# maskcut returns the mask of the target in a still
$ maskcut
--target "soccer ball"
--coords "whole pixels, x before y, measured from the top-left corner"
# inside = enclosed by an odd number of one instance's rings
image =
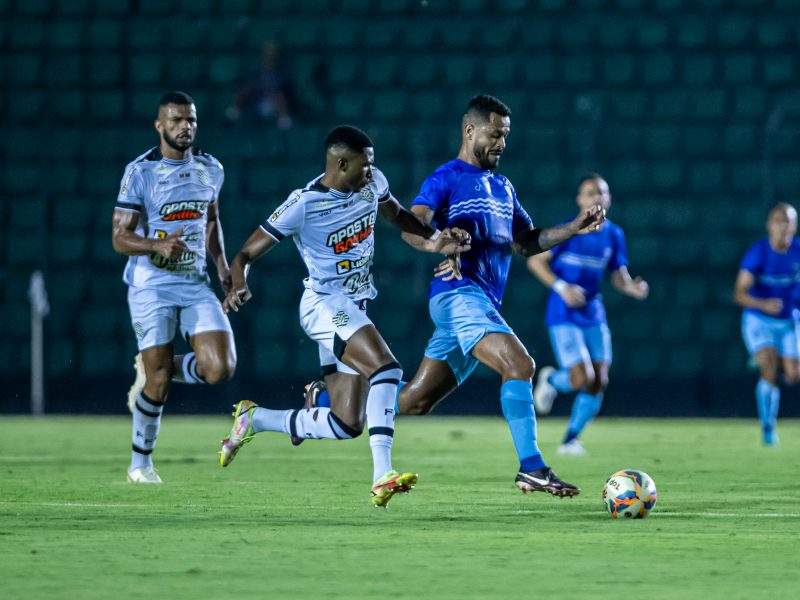
[[[615,473],[607,480],[602,493],[603,502],[612,518],[645,518],[656,503],[657,492],[653,479],[645,472],[632,469],[625,469]]]

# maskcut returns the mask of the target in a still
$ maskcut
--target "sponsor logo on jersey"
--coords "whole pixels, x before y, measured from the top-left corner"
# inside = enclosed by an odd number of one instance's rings
[[[368,238],[372,233],[376,219],[376,213],[372,212],[364,215],[333,233],[329,234],[327,241],[327,246],[333,248],[336,254],[341,254],[346,252],[353,248]]]
[[[182,201],[166,203],[161,207],[160,214],[163,221],[174,221],[200,219],[205,213],[210,201],[198,200],[191,200],[189,201]]]
[[[339,310],[332,318],[332,323],[337,327],[341,327],[345,325],[349,322],[349,315],[343,311]]]
[[[361,258],[357,260],[353,260],[345,259],[340,261],[336,263],[337,273],[339,274],[343,274],[355,269],[362,267],[370,263],[372,259],[372,255],[371,254]]]

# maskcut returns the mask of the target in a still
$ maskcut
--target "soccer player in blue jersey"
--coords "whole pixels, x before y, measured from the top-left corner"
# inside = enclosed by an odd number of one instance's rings
[[[558,392],[577,392],[564,441],[557,451],[561,454],[582,455],[586,453],[578,437],[599,410],[608,381],[609,370],[612,360],[611,337],[599,287],[606,272],[611,272],[611,282],[619,292],[639,300],[647,298],[650,287],[641,277],[632,278],[627,270],[628,260],[624,234],[619,226],[607,220],[599,229],[591,234],[574,238],[548,251],[528,258],[528,268],[551,292],[547,302],[546,321],[552,345],[560,368],[546,367],[540,369],[534,395],[536,411],[548,415]],[[576,200],[578,206],[583,209],[600,204],[606,211],[610,209],[611,199],[608,183],[598,174],[592,173],[580,178]]]
[[[759,364],[760,376],[756,389],[757,408],[762,430],[762,440],[765,445],[774,447],[779,441],[775,430],[780,400],[780,390],[778,386],[778,375],[781,371],[785,382],[791,384],[800,382],[800,241],[795,236],[797,229],[797,211],[790,204],[780,203],[770,211],[767,222],[768,235],[751,246],[742,260],[735,284],[734,301],[743,307],[742,332],[746,347]]]
[[[210,287],[206,264],[207,255],[214,264],[224,293],[228,293],[231,279],[219,216],[218,199],[224,178],[222,165],[212,156],[193,147],[197,128],[197,113],[193,100],[183,92],[170,92],[161,97],[155,126],[161,142],[126,166],[113,215],[112,242],[116,251],[129,257],[123,279],[129,287],[128,302],[139,351],[136,360],[137,377],[128,398],[133,418],[133,450],[127,479],[134,483],[162,483],[153,466],[152,455],[160,428],[161,415],[172,381],[201,384],[223,382],[232,377],[237,360],[231,327],[219,301]],[[174,357],[173,339],[178,327],[194,351]]]
[[[481,95],[470,100],[461,122],[462,144],[457,158],[439,167],[424,183],[411,209],[422,221],[440,227],[456,227],[471,234],[471,250],[460,255],[460,265],[455,265],[457,276],[436,276],[430,286],[430,315],[436,327],[417,373],[398,394],[399,414],[424,415],[466,380],[480,361],[502,376],[500,399],[503,413],[508,423],[520,463],[515,483],[523,493],[539,491],[562,497],[578,495],[580,489],[563,481],[547,466],[537,445],[532,386],[535,364],[523,345],[499,313],[513,250],[527,257],[545,251],[575,236],[597,230],[604,220],[605,210],[599,205],[583,208],[573,221],[551,228],[535,228],[530,218],[517,199],[514,188],[508,179],[494,172],[505,149],[510,130],[511,112],[505,104],[493,96]],[[421,237],[404,233],[403,238],[413,246],[421,243]]]

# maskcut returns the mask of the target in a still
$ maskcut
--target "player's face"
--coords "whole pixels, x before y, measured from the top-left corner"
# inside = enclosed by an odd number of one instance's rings
[[[367,185],[372,180],[372,174],[371,170],[374,160],[374,149],[370,147],[364,149],[364,153],[352,153],[347,162],[346,179],[345,184],[352,190],[357,192]]]
[[[184,152],[193,146],[197,129],[197,117],[195,105],[168,104],[159,108],[159,114],[155,125],[165,143],[170,147],[179,152]]]
[[[606,181],[600,178],[585,181],[581,184],[577,198],[577,204],[582,209],[586,209],[599,204],[606,210],[610,209],[611,201],[611,197],[609,187]]]
[[[487,170],[495,169],[498,165],[502,154],[506,146],[506,139],[510,133],[510,117],[502,116],[492,112],[487,122],[474,126],[472,144],[472,151],[475,158],[482,169]]]
[[[797,231],[797,213],[793,208],[787,209],[779,208],[775,208],[770,213],[767,224],[767,229],[770,240],[772,246],[779,249],[784,249],[789,247]]]

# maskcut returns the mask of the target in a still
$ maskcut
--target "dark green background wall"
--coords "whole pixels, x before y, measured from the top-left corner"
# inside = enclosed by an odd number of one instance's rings
[[[739,334],[739,311],[731,304],[731,289],[741,254],[761,234],[768,207],[777,200],[793,201],[800,186],[800,2],[785,0],[577,0],[430,0],[426,3],[398,0],[188,0],[0,1],[0,112],[2,116],[0,199],[0,411],[25,411],[28,403],[29,331],[28,280],[35,268],[45,273],[52,311],[45,324],[48,410],[122,412],[135,349],[121,277],[124,260],[110,245],[111,214],[124,165],[158,141],[152,127],[158,96],[167,89],[184,89],[196,98],[200,122],[199,144],[223,161],[227,175],[220,208],[230,255],[286,195],[322,170],[321,142],[328,128],[345,121],[364,127],[376,141],[376,163],[386,172],[396,196],[408,204],[426,175],[458,151],[460,111],[471,94],[492,92],[511,105],[513,129],[500,171],[510,177],[537,224],[552,224],[573,214],[575,178],[589,169],[602,172],[611,185],[614,201],[610,217],[627,232],[632,274],[642,274],[652,285],[651,299],[641,304],[610,291],[606,297],[616,356],[605,411],[614,414],[753,414],[752,389],[755,382]],[[316,350],[296,324],[303,266],[290,241],[256,266],[251,277],[255,298],[233,321],[239,352],[239,370],[232,383],[214,389],[176,389],[173,410],[217,410],[242,395],[285,406],[297,402],[301,384],[318,372]],[[435,261],[406,247],[386,223],[378,228],[375,275],[380,294],[370,313],[408,371],[415,369],[432,328],[426,315],[426,285]],[[287,133],[249,122],[227,124],[223,115],[236,89],[257,62],[262,42],[278,39],[294,76],[299,105],[294,128]],[[553,361],[543,322],[545,292],[517,260],[514,265],[503,312],[541,366]],[[483,370],[445,408],[472,412],[496,412],[497,378]],[[321,64],[328,71],[328,88],[312,77]],[[800,413],[793,402],[784,402],[784,414]]]

